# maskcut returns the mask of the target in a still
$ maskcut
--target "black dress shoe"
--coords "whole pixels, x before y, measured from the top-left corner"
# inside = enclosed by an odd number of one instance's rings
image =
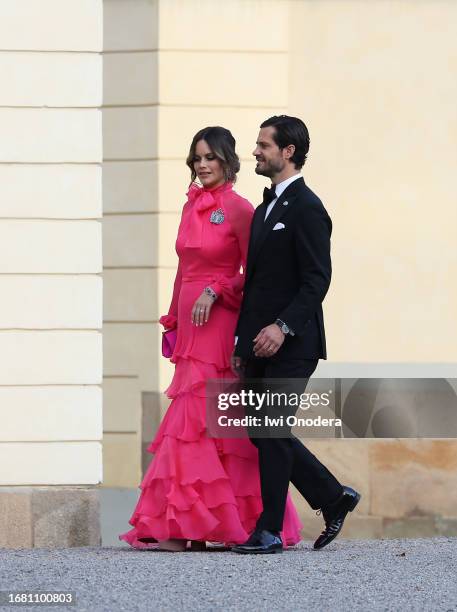
[[[234,552],[244,554],[266,554],[283,553],[283,544],[280,535],[274,532],[271,532],[267,530],[255,530],[248,540],[243,544],[234,546],[231,550]]]
[[[314,543],[314,549],[321,549],[334,540],[341,530],[345,519],[348,512],[352,512],[359,502],[361,495],[350,487],[343,487],[343,493],[337,501],[322,508],[322,512],[325,522],[326,527]]]

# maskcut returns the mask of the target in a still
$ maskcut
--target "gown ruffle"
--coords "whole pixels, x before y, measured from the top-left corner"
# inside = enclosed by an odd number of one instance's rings
[[[231,544],[244,542],[253,530],[262,508],[258,468],[257,449],[248,439],[218,439],[207,437],[205,421],[206,407],[205,383],[209,379],[234,379],[233,372],[222,363],[205,363],[188,356],[184,357],[174,354],[172,360],[176,363],[175,373],[166,393],[172,401],[154,439],[147,450],[155,455],[140,486],[141,494],[130,522],[134,528],[118,537],[136,548],[151,548],[151,544],[139,541],[139,538],[165,540],[174,538],[205,541],[216,541]],[[301,524],[294,506],[288,496],[282,535],[285,544],[292,545],[300,541]]]

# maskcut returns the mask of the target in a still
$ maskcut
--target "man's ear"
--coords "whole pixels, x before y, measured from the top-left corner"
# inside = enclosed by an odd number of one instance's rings
[[[294,155],[295,151],[295,145],[291,144],[289,145],[283,149],[283,153],[284,159],[288,159],[289,160]]]

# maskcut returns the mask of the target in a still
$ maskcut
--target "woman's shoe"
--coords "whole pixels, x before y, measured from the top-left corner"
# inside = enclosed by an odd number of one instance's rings
[[[187,540],[181,539],[171,539],[167,540],[163,540],[159,541],[158,549],[161,550],[171,552],[185,552],[187,545]]]

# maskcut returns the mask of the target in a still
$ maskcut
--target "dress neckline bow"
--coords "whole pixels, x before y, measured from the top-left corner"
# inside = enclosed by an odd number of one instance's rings
[[[198,186],[196,183],[192,183],[187,193],[188,201],[191,205],[190,219],[187,238],[185,246],[192,248],[200,248],[202,244],[203,225],[206,218],[203,213],[214,207],[222,194],[232,189],[233,185],[231,182],[226,182],[221,185],[213,189]]]

